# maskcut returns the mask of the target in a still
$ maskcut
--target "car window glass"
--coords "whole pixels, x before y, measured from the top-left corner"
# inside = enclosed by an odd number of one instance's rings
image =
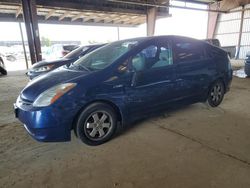
[[[157,51],[157,47],[154,45],[152,45],[148,47],[142,51],[142,52],[146,59],[147,58],[154,58],[156,55]]]
[[[157,62],[153,64],[152,68],[163,67],[168,66],[173,64],[173,60],[172,51],[170,47],[169,46],[167,47],[162,47],[160,48],[159,59]]]
[[[110,65],[123,55],[137,46],[141,39],[129,39],[131,40],[118,41],[107,45],[100,48],[82,57],[71,65],[71,68],[79,68],[79,69],[84,67],[90,70],[96,71],[97,70],[101,70],[105,68]]]
[[[140,71],[152,69],[156,68],[165,67],[173,64],[173,60],[172,51],[169,45],[167,44],[165,45],[159,45],[161,46],[152,45],[144,49],[140,52],[135,55],[132,59],[132,68],[136,71]]]
[[[176,57],[179,63],[186,62],[195,61],[203,59],[205,54],[204,55],[204,51],[202,47],[202,46],[197,43],[193,42],[189,42],[185,41],[183,42],[177,42],[175,45],[175,47]]]

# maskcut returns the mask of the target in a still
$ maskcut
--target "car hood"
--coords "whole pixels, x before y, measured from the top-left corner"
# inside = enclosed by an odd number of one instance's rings
[[[70,82],[76,83],[77,81],[83,77],[85,77],[91,73],[86,71],[82,71],[70,70],[62,67],[43,75],[38,77],[29,82],[27,86],[22,90],[21,94],[21,98],[28,101],[33,102],[41,93],[54,86],[60,84]]]
[[[74,61],[73,59],[63,58],[55,60],[51,61],[49,61],[43,60],[45,61],[40,61],[34,64],[31,68],[32,69],[38,68],[40,67],[54,64],[63,65],[71,62]]]

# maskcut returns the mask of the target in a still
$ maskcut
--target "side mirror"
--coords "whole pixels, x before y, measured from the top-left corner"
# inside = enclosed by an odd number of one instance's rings
[[[128,66],[122,64],[122,65],[119,66],[117,70],[118,70],[118,73],[122,74],[128,72]]]

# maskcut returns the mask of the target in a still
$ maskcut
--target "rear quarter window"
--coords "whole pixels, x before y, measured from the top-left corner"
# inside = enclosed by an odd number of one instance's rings
[[[208,47],[207,48],[207,53],[209,58],[227,58],[227,54],[228,56],[227,52],[226,52],[221,49],[211,46],[210,46]]]

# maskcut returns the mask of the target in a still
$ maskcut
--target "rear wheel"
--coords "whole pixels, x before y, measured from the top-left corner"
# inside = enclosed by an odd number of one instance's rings
[[[115,132],[117,125],[117,116],[113,108],[110,106],[106,104],[102,103],[94,103],[87,107],[80,115],[77,122],[75,129],[79,139],[83,142],[88,145],[99,145],[104,143],[111,139]]]
[[[216,107],[221,104],[222,101],[224,97],[225,90],[223,82],[220,80],[219,80],[215,82],[211,85],[208,95],[208,99],[207,100],[208,104],[212,107]]]

